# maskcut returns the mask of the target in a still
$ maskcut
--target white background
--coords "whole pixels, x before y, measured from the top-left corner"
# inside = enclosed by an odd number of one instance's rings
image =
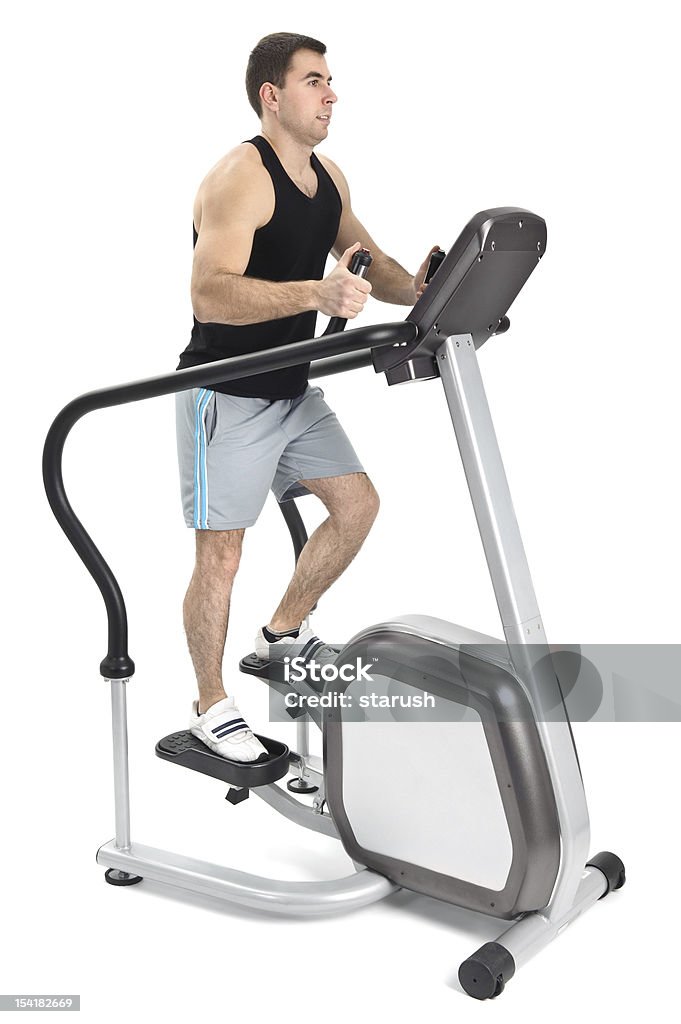
[[[106,651],[106,623],[100,595],[49,513],[39,474],[42,440],[58,409],[83,391],[172,370],[190,335],[191,202],[203,175],[228,148],[259,131],[242,86],[248,52],[270,31],[297,30],[325,40],[339,102],[325,147],[349,178],[355,211],[383,248],[413,272],[435,242],[447,249],[476,210],[509,204],[529,208],[548,220],[548,253],[511,310],[512,330],[480,351],[482,371],[548,636],[559,643],[679,643],[678,440],[678,81],[671,4],[491,2],[345,5],[118,2],[114,5],[64,1],[6,5],[2,25],[4,466],[3,824],[0,992],[80,992],[85,1020],[109,1022],[128,1010],[173,1021],[205,1018],[238,1021],[303,1013],[337,1021],[383,1013],[395,1021],[472,1019],[497,1011],[507,1020],[669,1014],[676,997],[679,725],[575,725],[592,820],[592,850],[613,849],[625,859],[630,880],[518,973],[499,1002],[482,1005],[463,996],[455,979],[458,963],[504,926],[407,893],[349,916],[312,922],[274,919],[145,883],[125,890],[107,886],[94,852],[114,835],[109,696],[97,668]],[[171,397],[93,414],[75,427],[66,447],[65,481],[74,506],[112,566],[126,595],[136,674],[129,688],[133,840],[285,878],[330,878],[351,868],[338,844],[295,827],[254,798],[236,809],[224,803],[224,785],[156,759],[156,739],[185,727],[195,684],[181,626],[181,604],[192,567],[193,536],[181,522]],[[342,641],[364,624],[411,611],[432,614],[498,635],[496,607],[439,383],[392,389],[368,370],[321,382],[383,498],[379,520],[359,557],[321,604],[312,625],[327,640]],[[261,732],[267,728],[267,695],[234,668],[277,603],[291,570],[291,546],[272,499],[248,539],[235,589],[225,665],[242,709]],[[407,311],[370,301],[361,322],[402,319]],[[314,498],[301,503],[310,528],[322,519]]]

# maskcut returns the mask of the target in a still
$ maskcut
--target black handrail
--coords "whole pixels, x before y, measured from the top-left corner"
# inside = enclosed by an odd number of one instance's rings
[[[54,515],[102,593],[108,615],[108,651],[100,666],[102,675],[110,679],[129,678],[134,672],[134,664],[128,653],[127,616],[123,597],[115,576],[72,509],[65,491],[62,472],[62,457],[66,438],[77,421],[88,412],[274,370],[349,353],[364,352],[369,349],[413,341],[418,330],[409,320],[366,327],[209,363],[163,375],[89,392],[74,399],[59,412],[47,434],[43,454],[43,477],[46,493]],[[340,360],[329,372],[340,371],[343,367]],[[355,366],[354,357],[350,355],[349,363]]]

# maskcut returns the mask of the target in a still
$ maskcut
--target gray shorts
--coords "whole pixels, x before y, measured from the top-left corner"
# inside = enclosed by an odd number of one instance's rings
[[[321,388],[308,386],[298,398],[272,400],[228,395],[201,387],[176,394],[177,444],[183,509],[186,526],[196,529],[226,530],[250,527],[256,522],[271,488],[278,501],[310,493],[299,481],[365,471],[338,420],[326,403]]]

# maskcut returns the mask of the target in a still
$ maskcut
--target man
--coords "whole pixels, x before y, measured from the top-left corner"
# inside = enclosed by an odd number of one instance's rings
[[[190,343],[180,358],[180,368],[313,337],[317,312],[353,320],[362,310],[370,293],[382,301],[412,306],[421,292],[430,254],[414,278],[384,254],[353,214],[346,178],[332,161],[312,152],[328,135],[335,101],[323,43],[305,36],[279,32],[261,39],[250,56],[246,77],[248,99],[261,120],[261,135],[234,148],[210,171],[200,186],[194,205],[194,257],[191,294],[195,320]],[[196,531],[196,563],[183,608],[184,625],[198,683],[199,699],[193,703],[190,730],[220,756],[243,762],[268,756],[223,688],[222,665],[232,585],[240,560],[244,531],[257,520],[270,487],[279,501],[307,493],[318,495],[330,514],[304,546],[285,595],[266,626],[259,629],[254,646],[259,657],[280,659],[298,654],[321,661],[330,653],[302,622],[322,594],[342,574],[359,550],[378,513],[379,497],[335,415],[325,403],[321,389],[308,386],[309,363],[184,392],[177,396],[178,450],[185,522]],[[362,246],[370,250],[374,259],[366,281],[348,270],[353,253]],[[329,250],[339,261],[327,277],[323,275]]]

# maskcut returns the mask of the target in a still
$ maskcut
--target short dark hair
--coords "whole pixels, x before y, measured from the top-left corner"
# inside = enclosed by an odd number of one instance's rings
[[[262,118],[262,106],[259,94],[260,87],[266,82],[270,82],[280,88],[284,88],[286,75],[291,65],[293,55],[300,49],[309,49],[322,55],[326,54],[326,46],[320,41],[305,35],[282,32],[268,35],[259,41],[250,54],[246,74],[246,90],[250,104],[258,116]]]

